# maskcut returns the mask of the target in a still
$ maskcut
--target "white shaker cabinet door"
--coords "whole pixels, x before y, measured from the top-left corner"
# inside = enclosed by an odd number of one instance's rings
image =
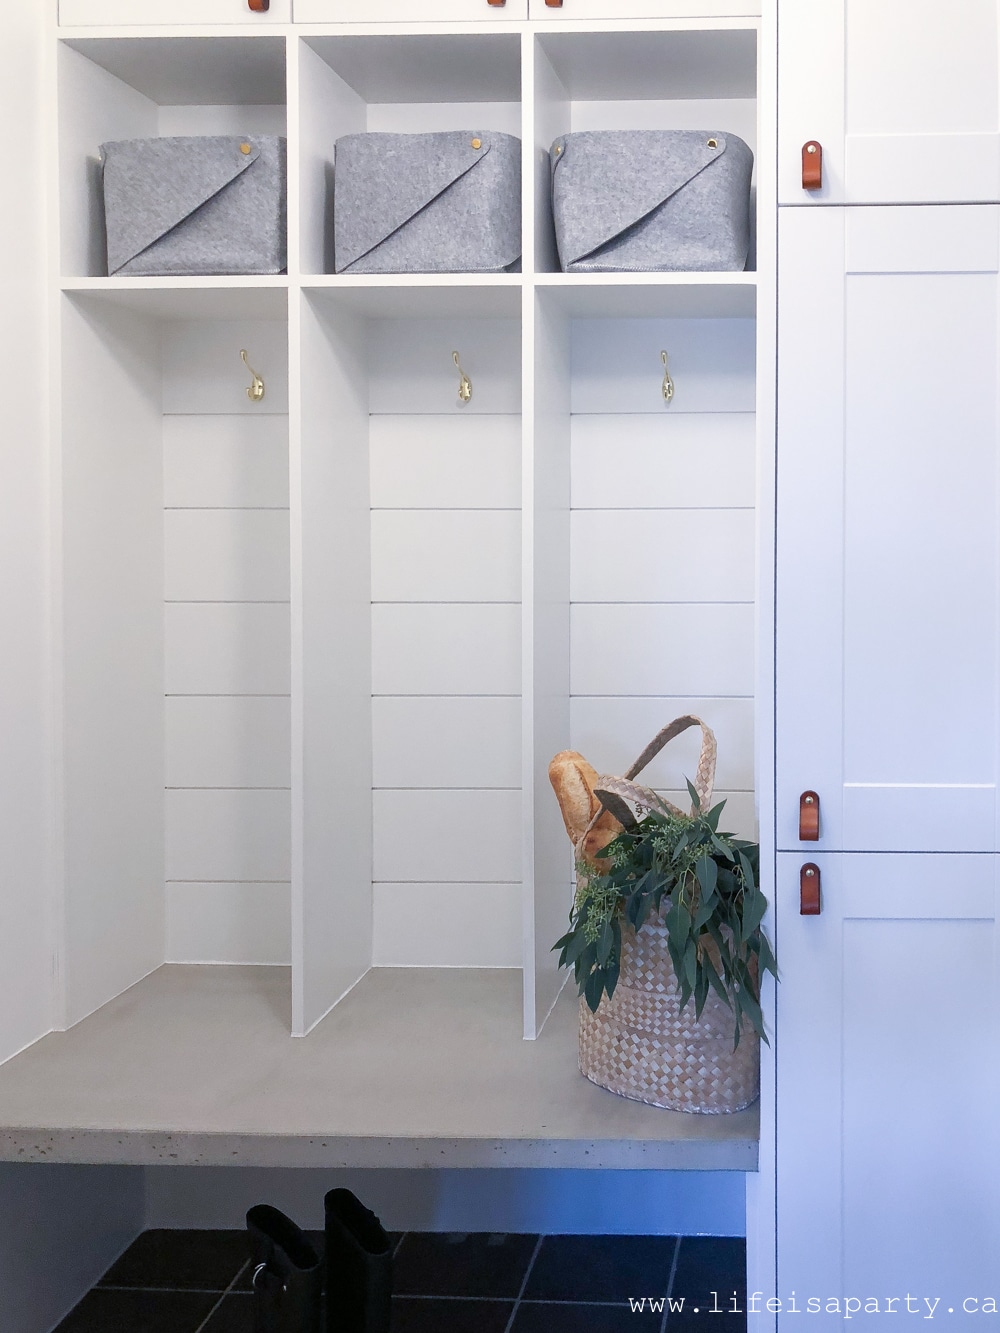
[[[994,851],[997,845],[998,663],[998,357],[1000,210],[996,206],[782,210],[780,229],[777,527],[777,831],[779,848],[866,851]],[[820,841],[800,842],[800,797],[811,790],[820,796]]]
[[[1000,1304],[996,1278],[1000,1253],[998,1072],[997,937],[995,918],[997,858],[991,855],[816,855],[821,878],[821,915],[800,916],[799,883],[805,855],[779,855],[775,930],[781,979],[777,993],[777,1288],[779,1333],[800,1333],[802,1328],[873,1329],[916,1327],[922,1318],[947,1327],[978,1323],[964,1316],[990,1312],[989,1299]]]
[[[780,201],[784,203],[834,202],[875,203],[993,201],[1000,199],[1000,128],[998,104],[998,0],[779,0]],[[813,140],[822,145],[824,187],[816,192],[802,189],[802,147]]]
[[[622,19],[671,18],[704,18],[760,16],[762,0],[530,0],[530,18],[534,20]]]
[[[488,0],[294,0],[294,21],[306,23],[341,22],[388,23],[486,21],[522,20],[527,18],[528,0],[503,0],[502,4]]]
[[[270,0],[269,8],[263,12],[252,11],[247,0],[59,0],[59,21],[62,26],[129,26],[152,25],[175,26],[245,24],[249,27],[290,22],[292,0]]]

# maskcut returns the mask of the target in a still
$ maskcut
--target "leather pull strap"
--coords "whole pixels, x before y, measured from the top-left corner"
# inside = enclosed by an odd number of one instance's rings
[[[504,7],[506,3],[506,0],[487,0],[488,5],[495,7]]]
[[[247,0],[248,7],[252,12],[259,13],[264,13],[269,11],[270,4],[270,0]]]
[[[546,5],[547,7],[560,8],[563,6],[563,0],[545,0]]]
[[[799,841],[819,841],[819,819],[820,803],[818,794],[811,790],[802,793],[800,797],[799,816]]]
[[[822,146],[816,141],[809,141],[802,147],[802,189],[807,190],[817,190],[822,188]]]
[[[813,863],[807,863],[800,868],[800,915],[821,915],[821,879],[819,867]]]

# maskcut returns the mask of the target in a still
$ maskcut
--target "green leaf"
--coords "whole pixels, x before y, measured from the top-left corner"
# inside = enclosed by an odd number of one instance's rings
[[[599,966],[603,968],[608,962],[613,948],[614,938],[610,920],[606,920],[601,927],[597,942],[597,959]]]
[[[604,987],[604,974],[596,969],[587,977],[584,989],[584,994],[588,1005],[592,1012],[596,1012],[599,1006]]]
[[[696,876],[705,896],[710,898],[715,892],[718,880],[718,868],[715,862],[706,851],[699,857],[695,867]]]
[[[588,941],[584,931],[581,929],[569,937],[570,942],[566,949],[565,960],[565,965],[569,966],[574,964],[584,951],[586,949]]]

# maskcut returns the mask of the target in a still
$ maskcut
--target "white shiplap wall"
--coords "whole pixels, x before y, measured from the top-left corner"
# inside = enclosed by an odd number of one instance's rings
[[[727,800],[723,825],[747,837],[755,834],[753,770],[755,420],[753,413],[754,326],[748,320],[586,320],[574,326],[571,488],[571,743],[603,773],[622,773],[663,725],[684,712],[699,715],[715,730],[719,744],[716,795]],[[686,809],[689,803],[684,781],[696,771],[699,737],[695,730],[674,741],[640,778]],[[662,402],[660,350],[667,350],[677,391],[669,407]]]
[[[166,938],[166,957],[171,962],[246,962],[287,964],[290,960],[290,796],[288,432],[284,329],[273,325],[171,325],[165,341],[164,421]],[[243,345],[266,380],[265,400],[257,406],[245,399],[247,376],[238,357]]]
[[[519,336],[513,320],[430,321],[379,322],[373,334],[370,436],[372,525],[374,963],[386,966],[521,966],[520,766],[520,509],[521,473]],[[451,351],[458,348],[474,384],[472,404],[460,408]]]

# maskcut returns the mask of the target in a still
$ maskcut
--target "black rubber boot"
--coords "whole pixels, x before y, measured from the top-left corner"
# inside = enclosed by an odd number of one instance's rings
[[[282,1212],[268,1204],[251,1207],[246,1216],[253,1267],[253,1287],[254,1333],[320,1333],[323,1271],[320,1256],[303,1231]]]
[[[326,1271],[326,1333],[389,1333],[391,1316],[392,1274],[392,1248],[390,1239],[375,1214],[363,1206],[352,1192],[346,1189],[333,1189],[325,1197]]]

